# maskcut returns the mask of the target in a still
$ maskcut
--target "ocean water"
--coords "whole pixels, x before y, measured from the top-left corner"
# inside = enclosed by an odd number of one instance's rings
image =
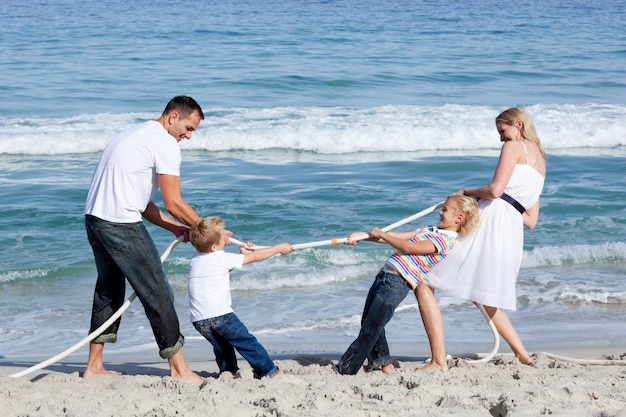
[[[183,143],[182,194],[201,215],[220,215],[238,239],[264,245],[281,242],[300,243],[328,239],[391,224],[435,204],[460,188],[482,185],[491,179],[500,146],[493,119],[504,107],[521,106],[532,116],[549,158],[538,228],[526,232],[523,264],[518,280],[518,310],[509,316],[531,351],[563,346],[626,347],[626,85],[625,10],[621,1],[518,1],[513,9],[491,1],[468,1],[463,4],[434,1],[228,1],[212,2],[112,1],[80,3],[66,0],[27,3],[10,0],[1,3],[0,117],[0,358],[13,360],[54,356],[87,335],[96,270],[83,227],[83,209],[91,175],[105,143],[126,127],[158,116],[168,99],[177,94],[191,94],[203,107],[206,117],[191,140]],[[355,247],[328,245],[248,265],[232,275],[234,310],[273,355],[342,353],[357,334],[363,302],[375,274],[391,252],[390,247],[363,242]],[[489,351],[492,336],[476,308],[469,302],[440,295],[450,353]],[[179,244],[163,264],[175,293],[181,325],[193,360],[212,359],[212,351],[188,321],[185,271],[193,251],[189,244]],[[418,356],[429,354],[415,299],[409,295],[387,327],[392,353]],[[138,301],[123,316],[119,343],[107,347],[107,353],[159,358],[151,330]],[[164,251],[175,236],[149,225],[159,249]],[[429,214],[398,230],[436,223],[437,214]],[[79,361],[86,358],[86,347],[70,356]]]

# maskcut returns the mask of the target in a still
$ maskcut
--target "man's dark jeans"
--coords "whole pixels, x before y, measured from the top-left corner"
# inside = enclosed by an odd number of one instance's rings
[[[174,306],[174,298],[172,290],[166,278],[157,248],[142,222],[132,223],[117,223],[106,221],[87,214],[85,220],[87,235],[93,251],[98,274],[94,295],[90,333],[94,331],[112,316],[124,303],[126,278],[130,283],[144,307],[147,316],[149,320],[162,358],[170,358],[183,346],[184,339],[180,332],[179,322]],[[115,342],[121,318],[115,322],[101,335],[93,341],[97,343]]]

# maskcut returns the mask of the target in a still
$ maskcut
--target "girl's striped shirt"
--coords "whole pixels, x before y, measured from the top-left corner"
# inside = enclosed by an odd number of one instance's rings
[[[401,252],[396,252],[388,258],[382,270],[391,271],[400,274],[414,289],[424,276],[438,263],[447,256],[454,244],[458,233],[453,231],[439,229],[435,226],[417,228],[415,237],[409,239],[409,242],[428,240],[432,241],[436,248],[436,252],[431,254],[414,255]]]

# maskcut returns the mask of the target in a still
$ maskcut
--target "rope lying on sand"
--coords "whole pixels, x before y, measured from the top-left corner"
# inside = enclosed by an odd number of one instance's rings
[[[49,359],[26,369],[8,376],[16,378],[24,376],[53,364],[66,357],[97,337],[125,312],[136,297],[136,293],[133,293],[117,311],[103,324],[97,329],[85,338],[68,349]],[[500,344],[500,338],[495,326],[482,305],[475,303],[486,321],[492,332],[494,340],[494,346],[490,353],[483,355],[478,359],[474,360],[464,359],[474,362],[480,363],[489,361],[497,354]],[[597,360],[570,358],[545,352],[540,352],[550,358],[582,364],[601,365],[626,365],[626,360]],[[443,201],[401,220],[391,224],[381,229],[386,232],[391,230],[431,213],[444,205]],[[347,238],[334,238],[326,240],[291,245],[297,249],[302,249],[328,245],[338,245],[347,242]],[[172,251],[184,239],[180,237],[171,243],[167,249],[161,254],[161,262],[165,261]],[[366,239],[368,235],[364,234],[354,237],[354,240],[358,241]],[[232,237],[231,236],[230,241],[238,245],[244,245],[246,244]],[[266,246],[255,246],[249,249],[259,249]]]

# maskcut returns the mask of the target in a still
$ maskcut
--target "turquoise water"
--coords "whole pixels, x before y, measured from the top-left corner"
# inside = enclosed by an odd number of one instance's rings
[[[393,223],[443,200],[451,192],[490,181],[500,146],[492,119],[506,106],[522,105],[535,120],[540,136],[550,156],[539,225],[527,233],[523,264],[518,281],[518,310],[510,316],[529,348],[539,350],[558,345],[601,346],[626,345],[626,245],[623,238],[626,231],[626,84],[622,2],[517,2],[515,13],[492,1],[468,1],[463,8],[441,2],[307,1],[270,2],[221,1],[194,4],[156,1],[78,3],[61,0],[29,4],[9,0],[0,4],[1,75],[0,148],[0,357],[52,356],[86,336],[96,272],[82,223],[83,207],[91,174],[102,149],[117,132],[139,121],[156,118],[171,95],[190,94],[200,102],[207,117],[190,141],[183,143],[182,185],[185,198],[203,215],[220,215],[238,239],[263,244],[318,241]],[[272,354],[342,352],[356,335],[363,303],[372,278],[390,252],[386,246],[363,243],[353,247],[319,246],[247,266],[232,276],[234,308]],[[477,310],[466,301],[440,296],[451,352],[489,350],[492,338]],[[388,327],[392,349],[420,356],[428,351],[414,299],[407,298]],[[188,345],[206,347],[189,323],[186,307],[186,269],[192,249],[181,243],[165,262]],[[125,313],[119,340],[108,352],[143,352],[158,358],[147,320],[138,302]],[[150,227],[161,251],[173,241],[172,234]],[[407,226],[437,223],[434,213]],[[83,359],[86,349],[73,354]]]

